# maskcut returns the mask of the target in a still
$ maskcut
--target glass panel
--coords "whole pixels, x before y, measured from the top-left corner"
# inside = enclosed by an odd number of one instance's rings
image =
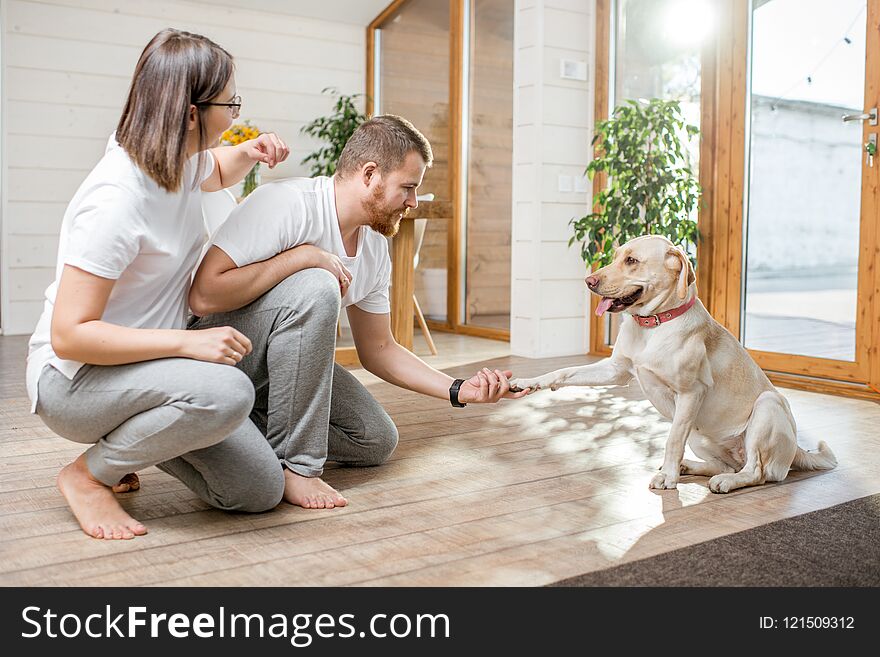
[[[513,90],[513,34],[514,0],[473,0],[471,15],[471,45],[469,59],[469,89],[467,170],[466,287],[464,324],[508,330],[510,325],[510,290]]]
[[[380,107],[375,111],[400,115],[412,122],[431,141],[434,157],[433,167],[427,170],[419,194],[434,194],[434,201],[411,213],[413,217],[429,216],[418,258],[418,265],[415,272],[415,292],[425,316],[445,322],[447,315],[447,234],[452,211],[449,159],[450,149],[449,80],[450,24],[449,3],[432,0],[409,0],[381,27],[379,61]]]
[[[667,100],[679,100],[687,122],[700,128],[701,60],[702,45],[714,29],[713,0],[619,0],[615,3],[613,43],[613,84],[611,88],[611,105],[617,106],[626,100],[660,98]],[[605,314],[605,343],[611,345],[616,337],[621,319],[620,314]],[[696,139],[689,142],[691,160],[695,169],[699,167],[699,146]]]
[[[856,291],[859,241],[861,145],[861,122],[842,123],[842,114],[862,113],[865,67],[866,0],[773,0],[753,3],[752,36],[750,147],[747,220],[744,345],[757,350],[853,361],[855,353]]]

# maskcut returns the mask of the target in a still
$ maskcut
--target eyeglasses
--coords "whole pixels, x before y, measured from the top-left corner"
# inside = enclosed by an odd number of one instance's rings
[[[222,106],[232,108],[232,118],[238,118],[240,114],[240,110],[242,105],[242,97],[237,95],[232,100],[232,102],[225,103],[211,102],[194,103],[198,106]]]

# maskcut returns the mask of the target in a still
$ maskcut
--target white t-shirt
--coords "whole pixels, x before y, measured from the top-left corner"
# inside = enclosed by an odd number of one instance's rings
[[[360,228],[355,256],[346,256],[336,210],[333,177],[290,178],[263,184],[234,209],[213,238],[213,243],[227,254],[238,267],[265,260],[298,245],[311,244],[338,256],[352,275],[352,282],[342,300],[342,307],[354,305],[367,312],[381,314],[390,312],[389,290],[391,274],[391,264],[386,238],[366,226]]]
[[[187,162],[181,187],[175,194],[167,192],[137,166],[115,139],[115,132],[110,139],[104,156],[80,186],[67,208],[61,226],[55,281],[46,289],[44,310],[30,341],[27,369],[27,388],[33,411],[36,407],[38,379],[45,365],[50,364],[71,380],[84,363],[58,358],[52,349],[50,331],[56,293],[64,265],[71,265],[103,278],[116,280],[101,319],[106,322],[131,328],[180,329],[185,327],[192,270],[208,237],[201,210],[199,186],[192,190],[198,159],[195,155]],[[210,175],[214,166],[213,154],[206,152],[202,182]]]

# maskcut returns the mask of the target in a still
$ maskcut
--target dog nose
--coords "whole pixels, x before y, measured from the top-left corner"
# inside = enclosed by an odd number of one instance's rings
[[[598,277],[594,276],[590,276],[585,279],[586,286],[591,289],[595,288],[600,282]]]

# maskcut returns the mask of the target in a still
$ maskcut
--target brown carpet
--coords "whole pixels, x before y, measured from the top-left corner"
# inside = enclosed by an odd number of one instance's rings
[[[803,586],[848,587],[880,587],[880,495],[873,495],[818,511],[786,519],[656,556],[562,580],[551,585],[565,587],[610,586],[665,586],[694,587],[736,586],[787,587]]]

